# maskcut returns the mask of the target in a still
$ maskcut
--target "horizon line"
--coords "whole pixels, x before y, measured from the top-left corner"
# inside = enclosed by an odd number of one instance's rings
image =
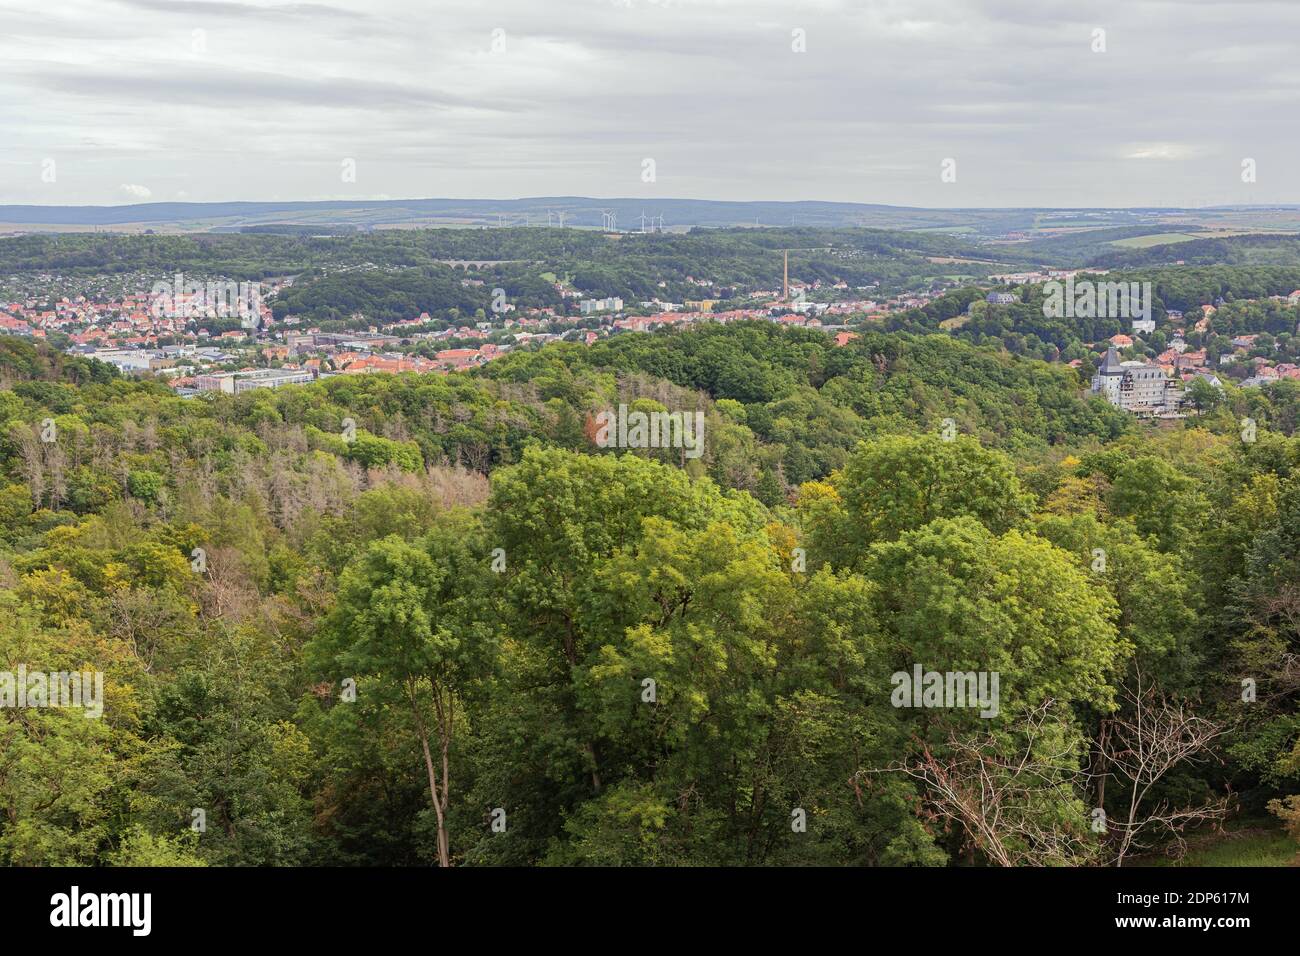
[[[1202,205],[1004,205],[926,206],[852,200],[805,199],[787,200],[757,199],[714,199],[684,196],[670,196],[651,198],[629,196],[535,195],[512,197],[472,197],[426,196],[394,198],[322,199],[299,199],[149,200],[141,202],[111,203],[0,203],[0,208],[25,209],[114,209],[121,210],[154,206],[281,205],[293,204],[384,205],[419,202],[515,203],[533,201],[557,201],[626,202],[647,204],[671,202],[693,202],[732,205],[792,205],[807,204],[872,207],[911,211],[942,212],[1036,211],[1041,210],[1072,211],[1202,210],[1221,209],[1300,209],[1300,202],[1244,203],[1214,203]]]

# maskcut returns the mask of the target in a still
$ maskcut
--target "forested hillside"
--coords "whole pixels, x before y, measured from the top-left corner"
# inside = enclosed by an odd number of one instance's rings
[[[89,280],[104,276],[146,274],[154,279],[176,273],[254,281],[293,274],[298,280],[273,302],[277,320],[293,314],[312,322],[345,321],[360,311],[372,321],[393,321],[457,308],[467,314],[488,306],[491,289],[499,284],[519,306],[548,307],[559,301],[552,283],[560,277],[592,296],[622,296],[630,302],[655,296],[693,298],[706,294],[690,280],[709,277],[708,296],[726,299],[740,290],[781,288],[787,249],[793,276],[807,283],[842,280],[852,286],[927,287],[931,279],[957,271],[975,276],[997,271],[1000,262],[1027,262],[1023,252],[999,250],[996,259],[967,240],[946,236],[881,230],[808,228],[696,230],[686,235],[655,233],[608,234],[571,229],[504,228],[500,229],[385,231],[355,235],[307,236],[201,234],[193,236],[32,235],[10,238],[0,245],[0,279],[56,274]],[[464,261],[489,264],[473,274],[489,282],[481,289],[462,287]],[[974,256],[957,268],[943,257]]]
[[[1234,335],[1268,333],[1268,355],[1280,351],[1282,359],[1300,357],[1300,340],[1295,336],[1300,310],[1284,297],[1300,285],[1300,266],[1288,266],[1133,269],[1109,273],[1100,281],[1148,284],[1152,292],[1151,314],[1158,327],[1146,338],[1146,353],[1153,357],[1165,349],[1183,320],[1171,321],[1169,312],[1194,312],[1209,304],[1216,308],[1212,331],[1187,331],[1188,341],[1209,351],[1214,360],[1231,351]],[[968,342],[1002,348],[1012,353],[1045,359],[1093,363],[1094,353],[1091,345],[1132,330],[1129,317],[1052,315],[1044,306],[1046,292],[1040,283],[1019,287],[1011,304],[986,303],[983,290],[972,285],[942,294],[923,307],[892,313],[883,322],[885,329],[925,334],[942,331]]]
[[[0,721],[0,860],[12,864],[664,864],[1075,864],[1128,862],[1227,816],[1300,813],[1300,449],[1293,395],[1228,387],[1220,404],[1169,428],[1142,425],[1083,393],[1076,371],[939,335],[868,331],[841,348],[819,331],[738,324],[516,351],[470,374],[338,376],[307,385],[192,398],[24,343],[0,339],[0,656],[9,668],[104,671],[104,719],[61,708],[5,709]],[[592,442],[592,414],[621,402],[639,410],[702,410],[705,451],[602,449]],[[914,668],[1000,674],[997,713],[897,705],[893,675]],[[1128,756],[1143,745],[1177,757],[1135,768]]]

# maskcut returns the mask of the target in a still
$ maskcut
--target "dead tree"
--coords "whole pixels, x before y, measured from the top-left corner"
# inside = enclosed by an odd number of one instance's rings
[[[1161,780],[1176,767],[1197,763],[1211,756],[1210,744],[1225,731],[1221,726],[1193,714],[1183,701],[1175,700],[1152,685],[1144,686],[1139,672],[1135,688],[1121,687],[1121,708],[1118,715],[1105,719],[1106,728],[1095,743],[1106,776],[1115,780],[1122,789],[1119,801],[1123,809],[1121,817],[1106,819],[1107,832],[1118,831],[1111,862],[1120,867],[1133,851],[1147,849],[1158,835],[1173,836],[1181,845],[1181,834],[1187,827],[1225,817],[1229,809],[1228,797],[1216,798],[1195,806],[1174,809],[1164,798],[1153,801],[1153,794]]]
[[[1067,720],[1050,699],[1024,717],[1013,732],[1018,739],[1014,752],[1006,753],[1006,740],[991,733],[965,738],[951,732],[942,754],[918,740],[918,758],[864,773],[900,772],[922,783],[926,790],[922,813],[943,828],[958,827],[971,847],[999,866],[1081,865],[1091,861],[1097,849],[1079,812],[1078,794],[1086,784],[1086,776],[1078,767],[1078,748]]]

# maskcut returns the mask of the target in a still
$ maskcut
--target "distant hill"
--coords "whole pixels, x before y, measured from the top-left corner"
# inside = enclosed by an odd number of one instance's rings
[[[373,231],[558,226],[620,232],[663,231],[680,233],[696,228],[866,228],[961,238],[983,258],[1060,265],[1109,262],[1141,264],[1184,257],[1167,255],[1166,243],[1182,240],[1189,256],[1210,249],[1195,242],[1250,234],[1300,233],[1300,207],[1283,205],[1200,208],[1077,208],[937,209],[848,202],[800,201],[722,201],[675,198],[604,198],[562,196],[509,199],[430,199],[195,203],[173,202],[107,206],[0,205],[0,234],[73,232],[279,235],[305,238],[349,236]]]
[[[861,227],[965,233],[973,238],[1078,229],[1125,229],[1154,225],[1173,214],[1188,215],[1186,210],[1010,209],[933,209],[850,202],[741,202],[670,198],[606,198],[562,196],[513,199],[429,199],[362,201],[181,203],[149,203],[114,206],[0,206],[0,228],[20,229],[24,226],[179,231],[281,231],[300,234],[316,228],[322,233],[357,229],[443,226],[560,225],[597,229],[607,224],[603,214],[611,212],[619,230],[641,230],[652,228],[661,220],[664,228],[760,226]]]
[[[1158,244],[1139,249],[1111,251],[1095,257],[1090,264],[1110,269],[1161,266],[1178,263],[1190,266],[1259,266],[1294,265],[1300,261],[1300,236],[1259,234],[1207,238],[1164,244]]]
[[[649,229],[661,216],[665,229],[698,226],[870,226],[882,228],[935,229],[971,227],[1006,215],[1005,211],[930,210],[857,203],[819,202],[731,202],[703,200],[566,197],[539,197],[502,200],[431,199],[368,201],[184,203],[150,203],[114,206],[0,206],[0,224],[22,225],[114,227],[151,225],[224,231],[253,227],[312,226],[345,226],[364,227],[436,225],[488,226],[560,224],[601,229],[606,211],[613,214],[619,229],[640,229],[643,213]]]

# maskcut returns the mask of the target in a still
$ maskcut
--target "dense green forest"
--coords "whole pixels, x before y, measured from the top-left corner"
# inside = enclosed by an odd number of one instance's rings
[[[191,235],[33,234],[8,238],[0,247],[0,273],[65,272],[91,275],[127,271],[219,273],[235,278],[254,279],[321,266],[422,267],[441,260],[506,261],[546,260],[559,264],[585,264],[594,270],[605,266],[631,282],[650,274],[652,265],[667,264],[687,274],[721,270],[740,276],[759,276],[769,284],[781,276],[780,250],[811,251],[833,248],[897,261],[888,269],[901,275],[906,265],[925,263],[924,256],[962,255],[973,250],[971,242],[948,236],[874,229],[771,228],[765,229],[697,229],[688,234],[609,234],[588,230],[515,227],[495,229],[383,230],[343,236],[300,236],[208,234]],[[1007,261],[1025,261],[1013,251]]]
[[[0,860],[12,864],[536,865],[612,864],[1055,865],[1130,862],[1229,816],[1300,815],[1300,453],[1294,389],[1225,390],[1222,400],[1170,428],[1142,425],[1083,393],[1074,370],[924,330],[869,332],[840,349],[822,332],[742,324],[518,350],[470,374],[342,376],[303,386],[194,398],[14,339],[0,340],[0,653],[7,668],[104,671],[104,718],[56,708],[4,709],[0,724]],[[591,440],[591,414],[622,402],[636,409],[704,412],[704,451],[599,449]],[[956,707],[895,707],[893,675],[914,669],[999,674],[997,715]],[[1136,766],[1128,757],[1142,746],[1168,757]]]
[[[1149,266],[1178,262],[1187,266],[1206,267],[1253,266],[1295,266],[1300,248],[1300,238],[1293,235],[1261,234],[1202,238],[1175,243],[1153,245],[1142,249],[1112,250],[1100,253],[1093,257],[1089,264],[1096,267],[1117,268]]]
[[[1020,253],[998,253],[997,260],[954,237],[864,229],[693,230],[690,234],[608,234],[573,229],[507,228],[503,229],[386,231],[344,236],[206,235],[188,236],[32,235],[13,238],[0,245],[0,281],[7,275],[16,288],[37,275],[61,275],[71,286],[107,275],[142,275],[169,278],[174,272],[254,281],[293,274],[297,281],[272,301],[277,320],[293,314],[311,322],[345,322],[359,312],[370,322],[406,320],[426,311],[436,316],[454,309],[465,317],[489,308],[493,287],[505,288],[511,302],[521,307],[554,307],[562,301],[552,283],[564,278],[588,295],[623,297],[629,304],[648,299],[729,298],[749,291],[781,289],[785,251],[789,249],[791,277],[805,283],[841,281],[863,287],[876,283],[888,290],[928,288],[933,280],[955,271],[979,277],[1024,259]],[[979,258],[958,266],[929,259],[970,255]],[[458,262],[491,263],[468,273]],[[480,287],[461,284],[468,275],[484,281]],[[694,284],[691,279],[712,281],[711,287]]]
[[[1222,354],[1231,353],[1233,336],[1265,332],[1258,354],[1294,361],[1300,357],[1300,342],[1294,333],[1300,320],[1300,307],[1270,296],[1286,296],[1300,286],[1300,268],[1294,266],[1132,269],[1109,273],[1096,281],[1151,284],[1151,315],[1158,328],[1145,338],[1145,357],[1153,358],[1166,348],[1176,326],[1187,326],[1185,339],[1192,348],[1206,348],[1213,365]],[[898,311],[887,316],[882,324],[887,330],[920,333],[944,331],[960,339],[1050,361],[1093,361],[1092,344],[1132,330],[1130,317],[1099,317],[1051,316],[1044,307],[1044,287],[1040,284],[1016,287],[1017,302],[1001,306],[984,302],[984,289],[972,285],[938,296],[923,308]],[[1192,313],[1207,305],[1215,306],[1213,328],[1206,334],[1193,329],[1199,315],[1172,321],[1168,311]]]

